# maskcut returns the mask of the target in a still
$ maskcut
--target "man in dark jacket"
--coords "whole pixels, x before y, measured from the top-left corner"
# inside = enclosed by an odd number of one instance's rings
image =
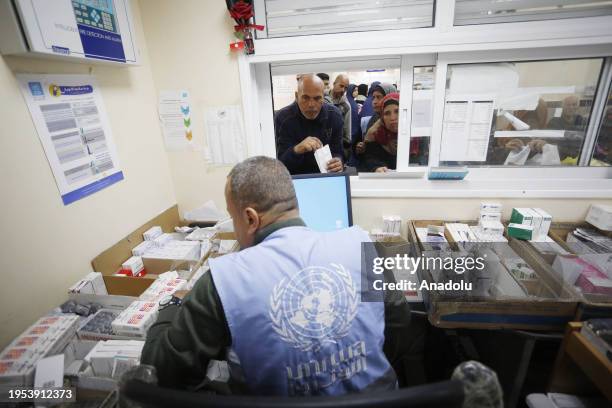
[[[328,144],[333,158],[327,164],[327,172],[339,172],[343,170],[343,149],[342,145],[343,129],[343,116],[337,107],[324,103],[324,83],[319,77],[309,74],[300,77],[296,94],[296,102],[278,111],[275,118],[275,132],[277,155],[278,159],[283,162],[292,174],[304,174],[320,172],[313,152]]]

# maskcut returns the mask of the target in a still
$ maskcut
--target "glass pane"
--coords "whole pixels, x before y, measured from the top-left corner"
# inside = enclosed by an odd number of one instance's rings
[[[430,139],[433,120],[433,98],[435,79],[435,66],[426,66],[424,67],[415,67],[413,74],[412,99],[411,134],[409,160],[409,166],[427,166],[428,164]]]
[[[445,164],[465,164],[473,166],[493,165],[550,166],[573,166],[577,165],[583,145],[597,83],[603,63],[603,58],[587,59],[502,63],[449,65],[440,154],[440,163]]]
[[[398,29],[429,27],[433,26],[433,16],[434,0],[360,0],[354,1],[342,0],[331,2],[327,0],[265,0],[265,22],[268,38],[304,35],[338,33]],[[264,20],[256,16],[258,21]]]
[[[395,133],[383,129],[379,132],[389,138],[395,149],[366,149],[365,138],[368,130],[375,126],[379,118],[379,105],[382,100],[381,92],[390,93],[394,90],[399,91],[400,81],[400,68],[379,68],[379,69],[335,71],[317,74],[325,83],[320,95],[318,89],[312,89],[313,81],[311,77],[308,87],[298,90],[298,77],[310,74],[272,75],[272,88],[276,147],[279,160],[283,161],[292,174],[320,173],[320,169],[314,151],[321,147],[329,146],[331,156],[340,158],[345,165],[355,168],[359,171],[373,171],[379,167],[396,168],[397,126],[398,119],[395,120]],[[314,144],[303,143],[308,137],[317,138]],[[377,162],[382,165],[374,167]]]
[[[455,18],[454,25],[468,25],[515,22],[586,17],[606,15],[612,14],[612,1],[606,0],[506,0],[502,1],[496,0],[456,0],[455,7]]]
[[[591,166],[612,166],[612,89],[611,87],[606,106],[596,141],[595,147],[592,158],[590,162]]]

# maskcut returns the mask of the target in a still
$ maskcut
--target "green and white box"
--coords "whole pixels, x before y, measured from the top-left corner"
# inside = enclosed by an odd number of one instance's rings
[[[510,220],[511,223],[527,225],[532,225],[533,218],[533,214],[530,208],[513,208]]]
[[[527,225],[514,223],[510,223],[508,226],[508,236],[524,240],[531,240],[533,233],[533,228],[531,225]]]

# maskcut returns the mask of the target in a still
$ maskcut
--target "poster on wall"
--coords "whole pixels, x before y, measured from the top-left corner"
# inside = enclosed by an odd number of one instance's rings
[[[124,179],[120,166],[110,126],[99,90],[94,77],[89,75],[40,75],[18,74],[17,78],[48,160],[56,180],[60,194],[65,205],[85,197]]]
[[[186,89],[177,91],[160,91],[159,98],[158,109],[159,117],[165,142],[166,149],[172,151],[183,150],[187,150],[193,147],[192,143],[193,135],[191,128],[191,111],[189,93]]]

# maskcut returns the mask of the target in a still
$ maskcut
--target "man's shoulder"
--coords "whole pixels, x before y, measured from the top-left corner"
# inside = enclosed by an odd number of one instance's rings
[[[297,113],[295,107],[295,103],[291,103],[291,104],[281,109],[276,112],[275,119],[280,122],[281,121],[285,121],[285,120],[297,117]]]

